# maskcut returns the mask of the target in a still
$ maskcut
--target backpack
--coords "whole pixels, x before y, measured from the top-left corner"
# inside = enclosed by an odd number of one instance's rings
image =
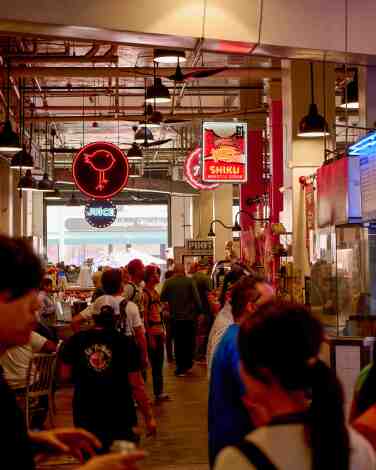
[[[257,470],[277,470],[277,468],[261,450],[253,443],[244,439],[240,444],[236,445],[235,448],[238,449]]]
[[[118,322],[117,327],[118,331],[122,333],[123,335],[127,336],[128,342],[128,352],[132,358],[133,357],[137,359],[137,363],[141,364],[141,354],[136,339],[133,329],[128,323],[127,315],[126,311],[128,300],[125,299],[120,302],[119,308],[119,313],[120,313]],[[130,337],[126,335],[127,331],[127,325],[128,325],[131,333]]]

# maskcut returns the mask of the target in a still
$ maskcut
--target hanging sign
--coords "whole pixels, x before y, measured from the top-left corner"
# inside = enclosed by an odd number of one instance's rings
[[[81,192],[94,199],[102,200],[111,198],[120,192],[126,185],[128,180],[129,172],[128,160],[125,154],[116,146],[108,142],[94,142],[85,146],[75,155],[72,165],[72,172],[75,183]]]
[[[185,172],[185,176],[188,183],[194,188],[200,190],[208,190],[215,189],[220,185],[217,183],[209,183],[203,182],[202,177],[202,167],[201,148],[197,148],[189,154],[186,159],[184,168]]]
[[[92,226],[96,228],[105,228],[113,224],[116,219],[117,215],[117,209],[115,205],[109,200],[91,200],[85,207],[85,220]]]
[[[204,182],[243,183],[247,182],[247,123],[237,122],[203,122],[203,174],[202,178]]]

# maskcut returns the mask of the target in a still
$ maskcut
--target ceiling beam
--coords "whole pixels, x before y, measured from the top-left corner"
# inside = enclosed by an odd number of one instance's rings
[[[188,184],[182,181],[174,181],[166,179],[150,178],[130,178],[125,189],[126,190],[132,190],[145,191],[169,194],[179,194],[189,196],[196,196],[200,193],[194,189]],[[63,183],[74,183],[71,170],[70,168],[55,168],[55,181]]]
[[[152,77],[154,72],[153,67],[26,67],[19,66],[12,69],[12,76],[16,78],[21,77],[41,77],[45,79],[52,78],[129,78]],[[276,79],[281,77],[281,69],[277,67],[264,68],[262,67],[230,67],[204,80],[218,80],[218,78],[243,78],[259,80],[267,78]],[[174,74],[176,68],[165,67],[165,68],[160,67],[156,72],[159,77],[167,77]],[[183,69],[183,73],[189,73],[195,71],[205,71],[213,67],[189,67]],[[5,73],[5,69],[0,67],[0,72]]]
[[[61,115],[56,115],[52,116],[48,115],[41,115],[27,116],[25,119],[26,122],[34,121],[53,122],[63,122],[67,123],[71,122],[94,121],[122,121],[137,122],[144,117],[142,114],[136,115],[108,115],[104,116],[98,115],[89,115],[71,115],[67,116]],[[249,115],[259,115],[265,116],[267,113],[267,109],[263,108],[252,109],[254,110],[239,111],[241,110],[227,112],[215,113],[178,113],[174,115],[165,115],[164,120],[173,119],[191,121],[196,119],[239,118],[245,117]]]
[[[15,64],[58,64],[84,64],[103,63],[101,64],[110,63],[118,63],[119,57],[114,55],[86,56],[87,55],[77,56],[51,55],[44,54],[36,55],[29,55],[19,55],[11,56],[11,61],[12,65]]]
[[[29,107],[26,109],[31,109],[35,112],[45,111],[46,112],[66,111],[71,112],[78,112],[82,114],[83,108],[81,104],[81,106],[57,105],[47,105],[49,106]],[[85,104],[85,112],[97,112],[110,111],[114,112],[115,109],[113,105],[94,105],[86,106]],[[144,113],[144,106],[119,106],[119,111],[137,111],[143,115]],[[201,109],[205,109],[211,112],[220,113],[224,111],[223,106],[218,106],[202,105]],[[193,106],[179,106],[178,111],[187,112],[185,113],[197,111],[198,108]],[[162,106],[158,106],[158,111],[162,112],[167,111],[168,113],[171,107]],[[236,106],[232,106],[230,107],[226,107],[226,110],[233,110],[240,109]]]

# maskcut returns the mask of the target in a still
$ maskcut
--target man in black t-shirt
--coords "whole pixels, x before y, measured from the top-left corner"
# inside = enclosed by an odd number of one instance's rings
[[[147,428],[149,433],[154,433],[156,428],[149,400],[144,387],[144,383],[140,374],[138,358],[131,354],[128,337],[118,332],[115,328],[115,315],[112,306],[103,306],[99,312],[93,316],[96,325],[88,330],[78,332],[69,339],[62,350],[61,357],[62,361],[61,374],[64,380],[72,378],[75,388],[74,392],[73,405],[74,424],[91,432],[101,440],[104,450],[108,450],[113,440],[125,440],[138,441],[133,429],[137,425],[137,421],[132,391],[144,415]]]

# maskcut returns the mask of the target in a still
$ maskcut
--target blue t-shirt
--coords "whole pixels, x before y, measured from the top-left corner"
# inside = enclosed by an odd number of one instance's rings
[[[208,416],[209,446],[209,460],[211,468],[217,455],[224,447],[239,443],[253,428],[250,418],[241,398],[245,393],[245,389],[239,373],[239,360],[240,360],[237,342],[239,329],[239,325],[234,324],[228,328],[217,348],[213,359],[209,393]]]

